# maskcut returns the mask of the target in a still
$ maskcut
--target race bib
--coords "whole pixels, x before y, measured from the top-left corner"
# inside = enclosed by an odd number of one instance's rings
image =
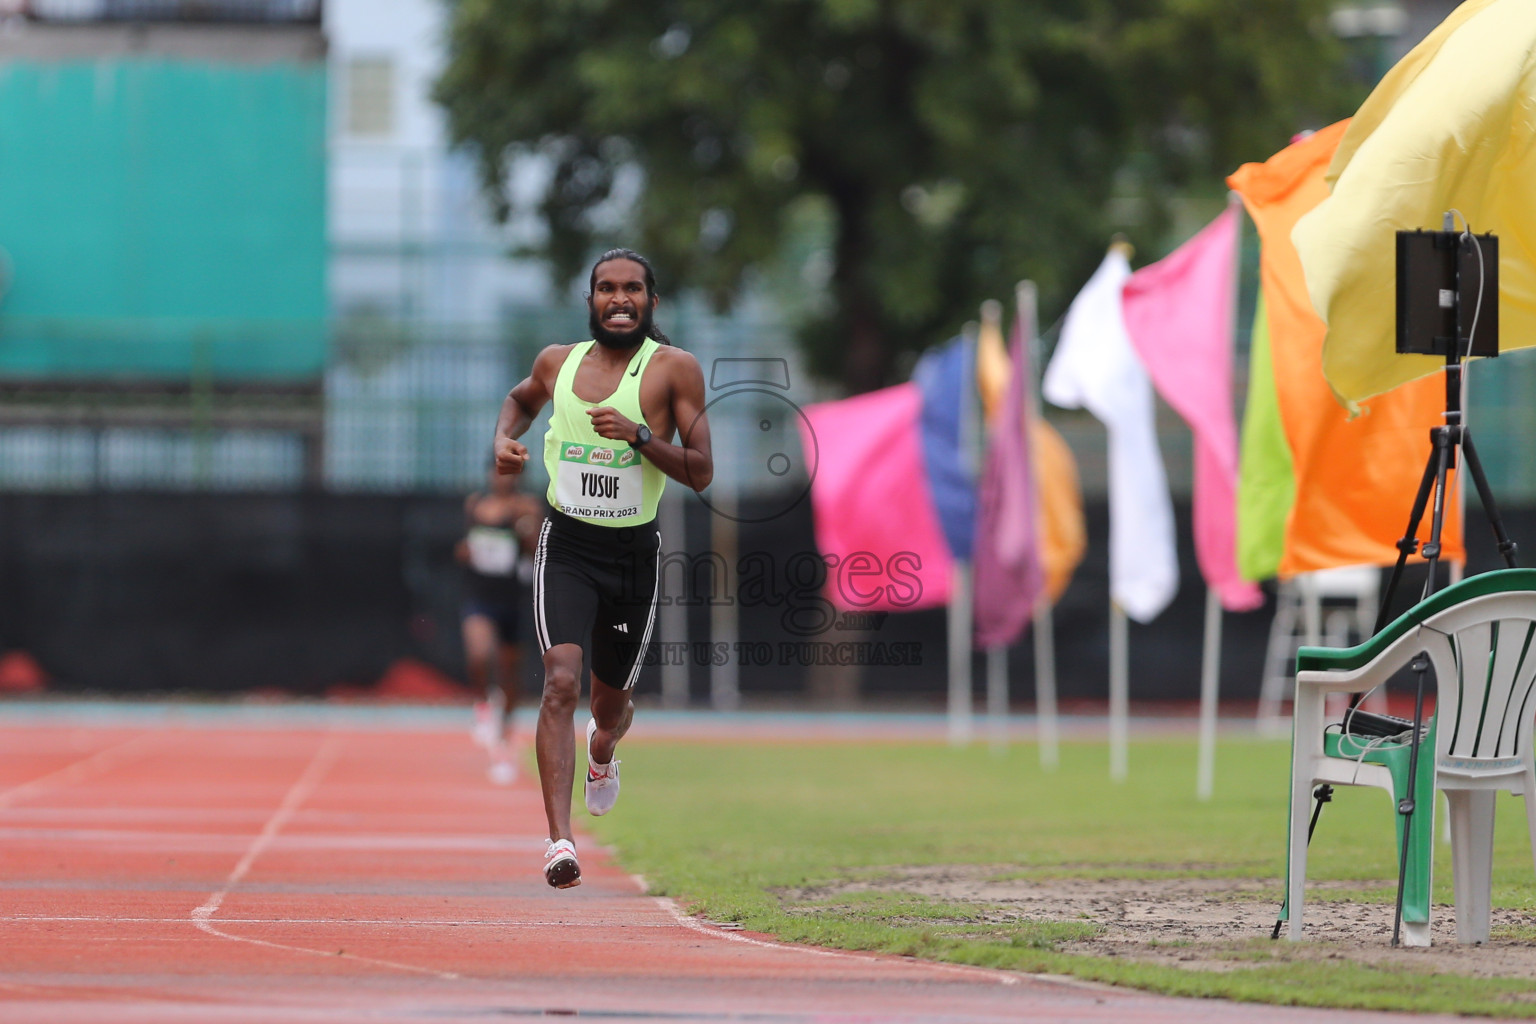
[[[576,443],[562,442],[556,474],[555,493],[561,511],[573,517],[593,519],[621,519],[641,513],[643,494],[642,470],[638,454],[631,447],[611,448]]]
[[[511,576],[516,568],[517,558],[517,546],[511,531],[507,529],[483,526],[471,527],[466,539],[470,565],[477,573],[487,576]]]

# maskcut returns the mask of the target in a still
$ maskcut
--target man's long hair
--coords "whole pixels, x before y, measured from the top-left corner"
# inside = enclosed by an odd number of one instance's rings
[[[586,297],[590,304],[597,268],[603,264],[615,260],[629,260],[643,267],[647,297],[647,313],[650,313],[650,300],[656,293],[654,271],[649,261],[643,256],[629,248],[614,248],[605,252],[594,262],[589,277],[589,290]],[[646,335],[662,344],[671,345],[670,339],[652,322],[646,330]]]

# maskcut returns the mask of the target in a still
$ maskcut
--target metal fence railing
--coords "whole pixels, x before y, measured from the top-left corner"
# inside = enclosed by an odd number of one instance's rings
[[[115,344],[140,344],[144,323],[122,324],[120,337],[102,320],[51,326],[47,372],[23,372],[5,360],[16,326],[0,316],[0,491],[217,490],[451,493],[479,486],[487,467],[491,434],[501,402],[544,344],[584,338],[587,324],[578,307],[516,309],[501,325],[426,325],[382,318],[345,319],[305,329],[321,335],[316,371],[304,377],[225,371],[247,365],[215,357],[223,348],[271,343],[273,325],[223,324],[216,330],[189,333],[183,324],[168,335],[171,352],[188,337],[212,339],[200,355],[135,364],[132,372],[104,373],[103,360]],[[704,364],[717,466],[715,490],[749,496],[758,486],[792,487],[805,471],[797,409],[837,393],[803,374],[788,328],[761,318],[712,316],[677,302],[663,326]],[[1536,353],[1516,352],[1470,368],[1469,416],[1496,496],[1509,506],[1536,505],[1536,465],[1527,448],[1536,431]],[[1047,415],[1073,449],[1085,497],[1101,498],[1107,485],[1106,442],[1102,425],[1085,413],[1047,408]],[[1190,432],[1170,409],[1159,407],[1158,429],[1169,480],[1176,494],[1188,494],[1193,469]],[[737,386],[715,367],[745,365],[753,360],[777,364],[788,386]],[[542,468],[535,459],[529,486],[542,486]],[[529,437],[543,436],[540,422]]]
[[[344,318],[328,326],[224,323],[203,329],[177,322],[160,337],[148,337],[143,321],[50,321],[46,333],[34,323],[0,318],[0,490],[323,490],[394,493],[460,492],[483,483],[494,425],[502,401],[545,344],[586,337],[585,317],[579,307],[515,309],[501,325],[422,324],[375,316]],[[665,327],[708,366],[720,358],[760,357],[782,366],[783,395],[731,385],[718,376],[710,396],[719,485],[750,489],[779,448],[799,444],[794,410],[824,394],[801,373],[786,329],[770,324],[687,312],[680,302]],[[307,375],[271,373],[281,362],[240,362],[240,347],[287,338],[311,338],[324,335],[312,359],[321,368]],[[539,486],[543,468],[535,463],[529,486]],[[108,372],[114,349],[121,349],[116,372]],[[784,484],[783,474],[768,474],[774,485]],[[542,422],[529,435],[542,436]]]

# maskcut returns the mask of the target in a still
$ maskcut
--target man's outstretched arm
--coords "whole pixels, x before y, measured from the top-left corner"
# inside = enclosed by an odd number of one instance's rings
[[[539,354],[528,377],[513,387],[504,401],[498,418],[493,443],[493,450],[497,472],[503,475],[521,473],[529,457],[527,448],[518,440],[527,430],[551,396],[550,383],[558,372],[562,360],[563,346],[548,346]]]

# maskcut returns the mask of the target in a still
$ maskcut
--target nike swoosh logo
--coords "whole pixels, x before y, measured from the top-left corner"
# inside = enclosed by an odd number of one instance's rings
[[[640,369],[640,365],[637,365],[634,370],[630,371],[629,375],[633,377],[637,375]]]

